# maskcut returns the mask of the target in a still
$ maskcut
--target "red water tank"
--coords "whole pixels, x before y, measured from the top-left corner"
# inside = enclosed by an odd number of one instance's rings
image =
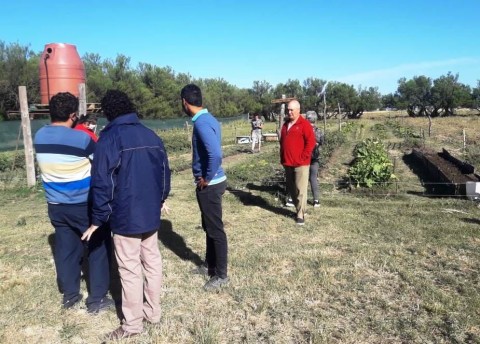
[[[59,92],[69,92],[79,97],[78,83],[85,83],[85,69],[82,61],[78,53],[75,45],[60,43],[50,43],[45,46],[39,65],[41,104],[48,104],[51,97]]]

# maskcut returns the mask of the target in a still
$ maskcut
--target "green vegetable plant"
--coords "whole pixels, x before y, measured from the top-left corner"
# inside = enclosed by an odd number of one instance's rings
[[[393,173],[393,166],[382,142],[376,138],[369,138],[358,144],[356,146],[354,150],[354,160],[348,171],[348,177],[355,183],[356,187],[365,187],[370,188],[376,185],[387,185],[395,177]]]

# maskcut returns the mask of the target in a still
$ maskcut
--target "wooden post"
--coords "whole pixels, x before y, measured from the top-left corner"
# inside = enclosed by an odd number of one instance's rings
[[[26,162],[27,182],[28,187],[31,187],[35,185],[35,179],[36,181],[35,172],[34,161],[33,144],[31,132],[31,127],[29,114],[26,87],[24,86],[19,86],[19,95],[21,115],[22,127],[23,133],[24,149]]]
[[[325,87],[323,94],[324,109],[323,113],[324,119],[324,137],[326,134],[326,122],[327,124],[326,117],[326,111],[327,107],[326,100],[326,84]]]
[[[285,106],[286,108],[284,101],[281,105],[279,122],[279,126],[278,135],[279,139],[280,139],[282,127],[283,127],[285,114]],[[282,99],[286,99],[286,95],[284,94],[282,94]]]
[[[341,131],[341,122],[340,105],[341,104],[337,103],[338,107],[338,123],[339,131]]]
[[[466,151],[466,131],[464,127],[463,129],[463,152],[465,155]]]
[[[192,138],[190,134],[190,128],[189,128],[190,126],[187,120],[185,123],[185,126],[187,134],[187,139],[189,142],[190,147],[190,151],[193,152]]]
[[[86,105],[86,96],[85,83],[80,83],[78,84],[79,98],[79,107],[78,112],[79,114],[79,118],[85,116],[86,116],[87,112]]]

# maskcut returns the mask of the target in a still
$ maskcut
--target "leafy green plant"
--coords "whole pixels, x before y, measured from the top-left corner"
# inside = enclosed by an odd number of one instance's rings
[[[376,124],[372,126],[370,130],[375,133],[376,137],[380,138],[381,139],[386,139],[387,137],[387,127],[382,123],[376,123]]]
[[[393,165],[391,162],[383,144],[379,139],[374,138],[370,138],[356,145],[354,152],[354,161],[348,171],[348,177],[354,181],[357,187],[367,187],[369,188],[377,184],[387,184],[395,177],[392,172]]]
[[[396,137],[408,139],[409,138],[421,138],[420,134],[414,132],[413,128],[404,126],[401,125],[398,120],[394,120],[388,119],[386,122],[386,126],[391,128],[393,132],[393,133]]]

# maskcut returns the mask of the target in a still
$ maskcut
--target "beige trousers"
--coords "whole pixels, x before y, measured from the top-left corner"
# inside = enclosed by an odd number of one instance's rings
[[[307,205],[308,188],[309,172],[309,165],[304,166],[292,167],[284,166],[285,170],[287,191],[290,195],[296,208],[297,214],[297,218],[305,219],[304,217]]]
[[[119,273],[122,287],[122,310],[124,318],[122,326],[124,330],[133,333],[139,333],[143,331],[143,319],[155,324],[160,321],[161,314],[161,310],[159,301],[160,297],[162,281],[162,261],[158,245],[158,233],[155,231],[136,235],[128,236],[124,236],[116,234],[113,237],[115,254],[119,269]]]

